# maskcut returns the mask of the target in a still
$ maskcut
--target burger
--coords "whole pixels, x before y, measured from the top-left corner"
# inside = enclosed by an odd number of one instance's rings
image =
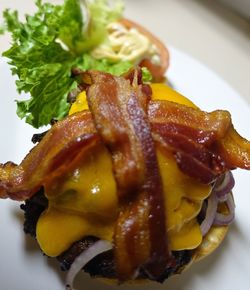
[[[23,201],[22,207],[25,216],[24,231],[36,238],[39,246],[45,255],[57,258],[63,270],[67,271],[66,282],[68,289],[72,289],[74,277],[82,269],[94,277],[120,283],[143,281],[153,281],[162,282],[172,275],[181,273],[193,263],[209,255],[220,245],[234,217],[234,202],[232,191],[234,181],[231,171],[238,167],[245,169],[250,169],[250,143],[236,132],[232,124],[230,113],[221,109],[209,113],[199,109],[189,100],[162,83],[143,83],[141,68],[136,68],[121,76],[115,76],[111,74],[94,70],[79,72],[77,78],[82,91],[71,106],[68,116],[62,120],[54,123],[48,131],[34,138],[36,145],[19,165],[9,162],[0,166],[0,197]]]

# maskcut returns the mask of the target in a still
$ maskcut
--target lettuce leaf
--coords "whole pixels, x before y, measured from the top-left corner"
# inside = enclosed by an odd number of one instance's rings
[[[77,53],[85,52],[90,50],[100,43],[105,39],[107,34],[106,27],[108,24],[120,18],[121,18],[124,7],[123,2],[117,0],[112,2],[115,5],[109,5],[109,0],[96,0],[94,1],[89,1],[88,4],[87,11],[86,20],[89,25],[83,27],[84,31],[83,38],[75,43],[76,45],[75,49]],[[81,1],[86,3],[88,1],[82,0]],[[91,20],[87,18],[91,16]]]
[[[100,59],[98,60],[94,58],[90,55],[89,54],[85,54],[80,58],[78,60],[77,67],[82,70],[88,70],[93,68],[96,70],[102,71],[103,72],[107,72],[118,76],[123,74],[127,72],[133,65],[132,63],[128,61],[124,61],[117,63],[111,63],[106,59]]]
[[[123,10],[123,5],[121,1],[116,0],[115,5],[110,6],[108,0],[93,0],[86,6],[87,1],[81,0],[65,0],[62,5],[55,5],[48,3],[43,3],[42,0],[36,0],[37,12],[33,15],[26,15],[25,22],[21,22],[18,16],[18,12],[8,10],[4,11],[3,15],[5,22],[3,28],[11,33],[12,37],[12,47],[3,53],[4,56],[10,59],[9,64],[11,65],[12,73],[18,77],[16,84],[18,92],[25,92],[30,94],[30,99],[23,101],[17,101],[17,113],[20,118],[24,118],[26,122],[37,128],[50,123],[52,119],[59,120],[66,116],[69,110],[69,105],[67,102],[67,96],[72,89],[77,86],[76,82],[71,76],[71,69],[77,67],[84,70],[90,69],[94,69],[111,73],[117,75],[121,75],[133,66],[128,62],[121,62],[114,64],[105,59],[99,60],[94,59],[90,54],[90,50],[101,42],[106,39],[106,27],[109,22],[114,21],[120,17]]]

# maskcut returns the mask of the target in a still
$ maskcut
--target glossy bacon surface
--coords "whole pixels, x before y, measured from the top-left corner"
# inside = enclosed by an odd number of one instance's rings
[[[150,101],[148,105],[148,116],[151,126],[153,137],[156,142],[176,154],[180,168],[188,175],[194,175],[194,171],[192,165],[188,166],[184,159],[197,163],[199,168],[203,167],[199,179],[206,183],[213,179],[214,175],[218,175],[226,170],[237,167],[245,169],[250,169],[250,142],[239,135],[233,127],[229,113],[225,111],[215,111],[211,113],[207,113],[196,109],[166,101]],[[56,154],[60,155],[73,145],[75,140],[84,135],[93,134],[97,134],[90,112],[81,112],[65,119],[54,125],[47,135],[27,156],[19,166],[9,162],[5,164],[0,164],[0,197],[4,198],[9,197],[13,199],[22,200],[31,196],[41,184],[41,180],[53,179],[42,176],[46,174],[50,174],[48,164],[52,164],[52,160],[55,158]],[[86,143],[82,140],[82,147]],[[213,168],[216,163],[218,167]],[[216,172],[210,170],[214,168]],[[59,175],[59,172],[53,176]]]
[[[122,78],[115,78],[111,75],[107,74],[101,74],[97,72],[93,72],[87,76],[91,77],[92,84],[87,91],[87,96],[90,109],[97,129],[106,145],[112,153],[112,157],[115,170],[114,171],[116,180],[119,185],[119,195],[127,194],[130,191],[132,191],[137,188],[139,184],[143,182],[144,169],[140,141],[136,138],[132,123],[127,110],[127,102],[130,97],[131,91],[131,87],[130,82]],[[141,102],[146,101],[146,98],[141,97]]]
[[[62,121],[56,123],[48,132],[38,145],[33,148],[20,165],[16,165],[13,163],[0,164],[0,197],[4,198],[9,197],[16,200],[24,200],[30,197],[39,190],[41,186],[45,186],[59,178],[76,166],[80,161],[83,156],[88,150],[90,148],[100,141],[92,121],[91,114],[88,112],[80,112],[79,114],[70,116]]]
[[[149,105],[148,113],[155,139],[162,146],[173,152],[180,169],[186,174],[204,183],[210,183],[216,179],[219,175],[229,170],[237,167],[245,169],[249,169],[250,163],[250,142],[239,135],[233,127],[231,117],[229,112],[221,110],[217,110],[210,113],[182,105],[171,102],[163,101],[151,101]]]
[[[87,91],[87,99],[98,131],[105,144],[109,149],[113,158],[113,168],[123,209],[121,210],[115,232],[114,240],[115,244],[115,253],[118,276],[120,280],[126,280],[132,277],[140,266],[145,267],[152,277],[159,277],[165,269],[170,256],[168,245],[165,220],[166,222],[163,194],[162,182],[156,156],[155,145],[151,133],[151,128],[147,114],[147,104],[149,99],[148,90],[142,85],[138,85],[139,75],[135,70],[134,80],[116,77],[106,74],[101,74],[94,72],[88,74],[91,80],[92,84]],[[128,257],[124,264],[124,255]]]

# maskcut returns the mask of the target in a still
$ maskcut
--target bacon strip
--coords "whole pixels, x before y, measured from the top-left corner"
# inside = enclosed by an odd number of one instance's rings
[[[197,109],[191,108],[171,102],[163,101],[150,102],[148,113],[154,135],[155,140],[168,150],[171,150],[175,155],[177,163],[182,171],[186,174],[199,180],[204,183],[211,183],[220,175],[228,170],[238,167],[245,169],[250,169],[250,142],[240,136],[233,127],[230,114],[226,111],[219,110],[209,113]]]
[[[115,78],[111,75],[97,72],[92,72],[88,74],[94,84],[90,86],[87,92],[88,103],[93,116],[96,128],[102,137],[106,145],[111,150],[115,170],[114,171],[115,177],[119,187],[119,195],[122,196],[137,189],[138,185],[142,183],[144,178],[143,157],[140,141],[135,135],[134,129],[127,110],[127,101],[131,96],[131,87],[129,82],[122,78]],[[147,97],[142,92],[137,93],[137,97],[141,98],[140,103],[146,108]],[[135,89],[132,93],[136,94]]]
[[[180,169],[186,174],[198,180],[203,183],[208,184],[214,181],[219,175],[228,170],[222,158],[218,155],[202,144],[210,143],[214,139],[215,133],[211,132],[204,133],[197,132],[196,136],[194,136],[194,139],[198,138],[202,145],[192,139],[192,135],[188,136],[183,133],[179,132],[179,128],[181,132],[184,127],[179,127],[178,124],[171,124],[170,126],[156,123],[151,125],[155,134],[158,134],[158,141],[163,148],[171,151],[175,154],[176,161]],[[197,135],[204,135],[204,138],[200,138],[202,137]]]
[[[12,163],[7,163],[3,165],[0,165],[0,197],[4,198],[9,197],[16,200],[24,200],[30,197],[39,190],[41,186],[45,186],[52,182],[53,182],[78,164],[89,149],[93,147],[96,143],[100,141],[92,121],[91,114],[88,112],[81,112],[81,113],[74,115],[68,117],[62,121],[56,123],[48,132],[37,146],[35,146],[22,162],[19,166]]]
[[[162,274],[165,269],[170,256],[168,246],[166,229],[162,182],[158,166],[155,148],[153,139],[151,135],[151,129],[146,112],[148,96],[145,93],[145,88],[137,84],[137,80],[132,82],[133,86],[125,79],[112,76],[108,74],[101,74],[94,72],[88,73],[93,83],[87,91],[87,99],[98,131],[102,137],[105,144],[110,150],[113,157],[113,168],[124,209],[119,216],[114,238],[115,244],[115,254],[118,274],[121,281],[131,278],[137,269],[143,265],[151,275],[157,278]],[[130,194],[134,202],[124,201],[125,194]],[[124,258],[124,254],[128,258],[125,263]]]
[[[220,172],[237,167],[245,169],[250,169],[250,142],[240,136],[233,127],[229,113],[224,111],[217,111],[210,113],[203,112],[199,110],[190,108],[170,102],[164,101],[151,101],[148,105],[148,117],[150,121],[155,141],[173,152],[180,167],[185,173],[201,180],[206,183],[214,179]],[[10,162],[0,165],[0,197],[4,198],[8,197],[20,200],[30,197],[41,185],[41,180],[49,178],[41,176],[47,174],[51,176],[48,166],[45,172],[46,164],[51,164],[55,154],[60,152],[65,147],[70,147],[79,136],[81,140],[85,134],[97,134],[90,112],[82,112],[73,116],[69,117],[53,126],[51,130],[40,144],[31,151],[22,163],[18,166]],[[71,136],[72,138],[71,145],[69,145]],[[121,138],[121,143],[126,141]],[[126,176],[123,183],[126,184]],[[113,123],[116,122],[114,116]],[[200,175],[194,175],[195,172]],[[85,144],[83,140],[81,144]],[[126,148],[125,144],[122,145]]]
[[[187,135],[197,142],[205,145],[208,142],[212,142],[221,138],[226,134],[232,123],[230,113],[226,111],[218,110],[209,113],[193,108],[183,105],[168,101],[151,101],[149,105],[148,113],[149,119],[152,124],[156,123],[161,124],[178,124],[178,131]],[[206,136],[206,134],[211,134],[211,132],[215,136]],[[196,137],[193,135],[196,134]]]
[[[221,156],[224,161],[225,159],[226,166],[229,168],[234,168],[236,167],[244,169],[250,170],[250,142],[238,134],[238,133],[234,128],[232,124],[231,124],[230,128],[225,136],[217,142],[215,148],[214,147],[215,152]]]

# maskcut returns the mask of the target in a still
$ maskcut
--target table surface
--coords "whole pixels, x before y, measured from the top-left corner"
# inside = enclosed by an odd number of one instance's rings
[[[250,83],[249,79],[250,73],[250,22],[226,7],[216,0],[125,0],[126,9],[125,12],[126,17],[134,20],[143,25],[153,32],[164,42],[168,45],[175,47],[187,53],[201,62],[217,73],[218,75],[226,81],[250,104]],[[1,0],[0,7],[0,24],[2,21],[2,11],[6,8],[18,9],[21,15],[34,11],[35,7],[34,0]],[[10,38],[8,35],[0,36],[0,53],[9,47]],[[47,0],[47,2],[60,2],[60,0]]]

